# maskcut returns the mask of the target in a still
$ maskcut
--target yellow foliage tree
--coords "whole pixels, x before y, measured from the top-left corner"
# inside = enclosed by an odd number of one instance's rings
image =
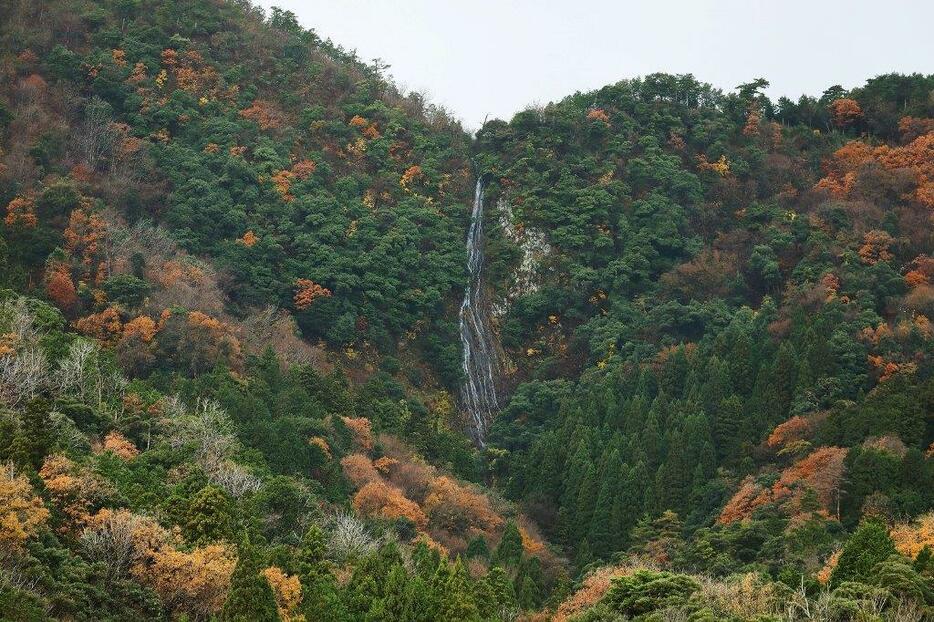
[[[44,506],[41,499],[35,495],[27,478],[16,473],[12,465],[6,465],[0,475],[0,554],[6,554],[20,547],[26,540],[37,532],[48,520],[49,512]]]

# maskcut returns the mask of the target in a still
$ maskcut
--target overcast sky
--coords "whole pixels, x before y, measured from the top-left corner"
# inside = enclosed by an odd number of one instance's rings
[[[689,74],[726,90],[761,76],[772,82],[768,94],[774,99],[780,96],[818,95],[830,85],[857,86],[872,76],[891,71],[934,73],[934,0],[650,0],[259,0],[263,7],[277,6],[294,12],[302,25],[369,60],[379,57],[391,66],[389,72],[405,88],[425,92],[433,102],[443,105],[471,129],[477,129],[486,117],[507,119],[530,104],[558,100],[571,93],[657,71]]]

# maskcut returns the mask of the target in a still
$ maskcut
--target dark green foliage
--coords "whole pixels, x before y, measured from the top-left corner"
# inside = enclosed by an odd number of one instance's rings
[[[614,579],[612,586],[606,596],[606,603],[613,612],[628,616],[637,616],[661,609],[685,604],[690,596],[701,587],[691,577],[665,572],[656,572],[645,570],[639,570],[630,575]]]
[[[192,496],[187,504],[183,526],[186,538],[193,543],[205,543],[220,540],[229,540],[233,532],[233,509],[229,497],[220,489],[215,486],[206,486]]]
[[[876,521],[869,520],[862,523],[847,541],[839,560],[830,579],[834,585],[845,581],[864,580],[872,576],[871,572],[876,565],[883,562],[896,552],[894,545],[885,526]]]
[[[220,618],[226,622],[275,622],[279,619],[272,590],[266,578],[261,574],[263,568],[258,554],[247,536],[238,548],[238,561],[232,577],[230,590]]]

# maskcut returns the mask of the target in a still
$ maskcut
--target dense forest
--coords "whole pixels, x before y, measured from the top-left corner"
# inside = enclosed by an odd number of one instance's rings
[[[0,620],[571,621],[918,621],[934,619],[934,222],[934,75],[881,75],[850,91],[834,85],[818,96],[770,101],[762,78],[725,93],[684,74],[631,79],[490,122],[471,136],[448,112],[397,86],[380,62],[368,63],[277,9],[265,13],[245,0],[10,0],[0,10]],[[459,390],[464,380],[457,314],[467,277],[465,244],[477,178],[485,187],[483,297],[495,336],[502,405],[482,444],[473,443]]]

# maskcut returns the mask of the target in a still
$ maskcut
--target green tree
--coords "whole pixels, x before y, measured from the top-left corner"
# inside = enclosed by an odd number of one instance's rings
[[[853,581],[869,583],[873,578],[871,573],[876,564],[884,561],[891,555],[896,553],[895,546],[886,528],[882,523],[872,520],[867,520],[862,523],[846,542],[837,564],[831,576],[831,584],[836,585],[845,581]]]
[[[250,541],[249,536],[245,536],[243,541],[238,548],[238,560],[231,579],[231,586],[221,614],[221,619],[225,622],[278,622],[279,618],[273,592],[267,580],[262,574],[262,566],[258,554]]]

